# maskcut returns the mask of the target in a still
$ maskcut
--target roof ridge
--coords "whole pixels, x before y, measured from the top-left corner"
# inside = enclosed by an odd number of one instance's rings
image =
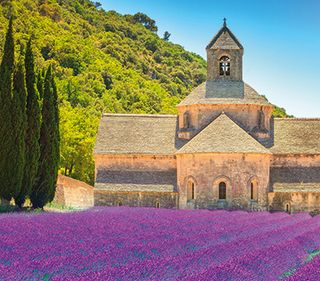
[[[221,35],[225,31],[229,33],[230,37],[233,39],[240,49],[243,49],[243,47],[239,40],[237,38],[227,26],[223,25],[222,27],[213,38],[207,46],[206,49],[210,49]]]
[[[288,121],[320,121],[320,117],[310,118],[306,117],[292,118],[287,117],[285,118],[281,118],[277,117],[279,118],[274,118],[275,120]]]
[[[122,114],[114,113],[103,113],[102,117],[137,117],[142,118],[140,117],[157,118],[177,118],[178,116],[179,115],[167,114],[126,114],[120,113]]]

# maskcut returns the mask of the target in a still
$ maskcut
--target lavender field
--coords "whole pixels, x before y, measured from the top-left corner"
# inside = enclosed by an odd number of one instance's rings
[[[170,210],[120,207],[121,208],[95,208],[88,211],[64,214],[54,213],[32,214],[0,214],[0,280],[154,280],[320,280],[320,216],[312,218],[307,214],[290,215],[283,213],[270,214],[266,212],[256,213],[217,211]]]

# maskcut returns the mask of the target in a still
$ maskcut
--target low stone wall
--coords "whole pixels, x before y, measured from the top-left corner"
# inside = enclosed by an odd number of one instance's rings
[[[58,178],[55,197],[53,201],[54,203],[65,206],[79,208],[87,208],[92,207],[94,202],[94,198],[93,187],[83,182],[61,175],[59,175]]]
[[[95,189],[94,192],[94,206],[125,206],[138,207],[173,208],[178,208],[178,192],[119,192],[103,190]]]
[[[272,211],[287,211],[291,213],[300,212],[311,212],[320,209],[320,192],[271,192],[268,194],[269,210]]]

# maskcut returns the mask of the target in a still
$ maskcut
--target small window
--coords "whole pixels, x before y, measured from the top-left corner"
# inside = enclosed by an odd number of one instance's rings
[[[288,214],[289,213],[291,212],[290,204],[288,202],[285,206],[285,210]]]
[[[258,200],[258,190],[257,181],[252,181],[250,184],[250,199],[256,201]]]
[[[254,186],[252,182],[251,183],[251,191],[250,189],[251,196],[250,197],[252,201],[254,198]]]
[[[122,201],[118,201],[117,205],[120,207],[123,205]]]
[[[221,57],[220,62],[220,76],[230,76],[230,58],[226,56],[222,56],[224,57]]]
[[[185,112],[183,116],[183,124],[184,122],[183,127],[186,129],[188,129],[190,126],[189,113],[187,112]]]
[[[188,202],[190,200],[194,200],[195,198],[195,185],[193,181],[191,180],[188,181],[187,190],[187,198]]]
[[[160,203],[158,202],[156,202],[156,208],[160,208]]]
[[[220,184],[219,182],[219,200],[225,200],[226,198],[226,186],[225,182],[221,182]]]

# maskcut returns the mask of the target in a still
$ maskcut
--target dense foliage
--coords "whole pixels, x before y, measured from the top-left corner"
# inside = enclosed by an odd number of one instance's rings
[[[319,264],[320,248],[320,216],[312,218],[309,214],[290,215],[285,213],[272,213],[265,212],[251,213],[240,211],[174,210],[120,207],[122,208],[95,208],[87,211],[65,214],[50,213],[42,214],[0,215],[0,232],[2,236],[0,240],[0,280],[198,280],[286,280],[320,280]],[[35,224],[41,231],[34,231]]]
[[[23,178],[25,173],[26,161],[25,136],[27,124],[26,106],[27,102],[26,78],[25,74],[24,61],[22,57],[21,57],[14,74],[13,87],[13,101],[11,110],[12,114],[12,124],[11,133],[13,137],[13,143],[14,161],[12,164],[12,169],[16,172],[13,176],[14,181],[12,185],[16,191],[13,196],[16,200],[17,205],[21,207],[23,203],[19,200],[21,199],[20,193],[21,195],[25,189],[23,185]]]
[[[51,67],[50,66],[46,73],[44,81],[43,94],[42,114],[42,118],[39,144],[40,142],[40,154],[38,174],[30,195],[30,199],[34,208],[43,208],[45,204],[52,201],[55,194],[56,184],[58,173],[58,168],[60,155],[59,144],[60,146],[59,123],[59,116],[56,87],[52,73]]]
[[[13,12],[16,19],[16,31],[19,42],[24,42],[29,38],[29,34],[33,34],[34,49],[36,54],[36,64],[39,69],[53,65],[54,72],[57,77],[57,84],[61,115],[60,123],[61,135],[61,169],[65,174],[87,182],[92,183],[94,174],[92,152],[99,120],[103,112],[132,113],[176,113],[176,104],[189,93],[191,89],[203,82],[206,77],[206,61],[198,55],[185,51],[181,46],[168,42],[171,33],[166,32],[162,40],[156,33],[157,29],[155,21],[140,12],[135,15],[121,15],[113,11],[105,12],[101,7],[100,3],[86,0],[7,0],[0,3],[0,39],[4,38],[4,32],[8,17]]]
[[[22,120],[15,120],[14,112],[20,105],[16,106],[15,102],[19,102],[19,98],[16,98],[17,91],[13,92],[14,58],[14,44],[12,18],[10,20],[8,30],[5,37],[5,41],[3,55],[0,67],[0,125],[0,138],[1,143],[0,148],[0,196],[8,201],[19,192],[20,184],[17,180],[21,179],[19,166],[17,170],[15,165],[20,165],[23,163],[15,163],[19,158],[20,148],[16,148],[16,133],[13,129],[24,130],[20,126]],[[18,82],[16,78],[14,82]],[[17,128],[13,127],[15,124]]]
[[[27,119],[25,134],[25,164],[22,185],[19,194],[15,197],[15,201],[17,205],[21,207],[24,203],[27,196],[32,191],[38,171],[39,166],[40,150],[40,145],[39,141],[40,135],[40,103],[39,95],[36,88],[36,82],[34,60],[34,56],[33,54],[31,40],[29,40],[27,44],[25,58],[26,79],[27,97],[26,109]],[[38,83],[43,83],[39,78]]]
[[[9,201],[14,197],[16,205],[22,207],[27,196],[29,195],[34,208],[42,208],[47,203],[53,200],[58,173],[60,152],[59,115],[57,90],[50,65],[46,73],[43,86],[42,78],[36,81],[35,77],[33,55],[30,39],[28,43],[25,57],[22,53],[23,45],[19,44],[21,51],[19,61],[15,64],[15,58],[13,21],[11,16],[6,36],[4,52],[0,67],[0,105],[0,114],[1,126],[0,135],[1,139],[0,160],[0,198]],[[43,98],[39,102],[36,86],[43,89]],[[40,111],[40,102],[42,106],[42,116],[34,115]],[[37,147],[41,149],[39,156]],[[36,133],[40,131],[40,135]]]

